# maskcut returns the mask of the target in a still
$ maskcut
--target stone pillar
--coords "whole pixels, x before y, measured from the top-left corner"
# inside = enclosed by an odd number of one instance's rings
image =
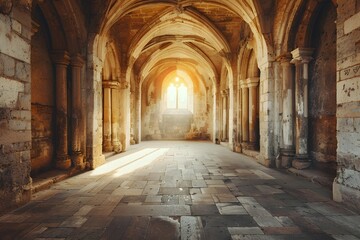
[[[236,143],[235,150],[236,152],[241,153],[242,151],[241,145],[242,139],[242,129],[241,131],[242,125],[241,117],[242,115],[242,106],[241,95],[242,97],[241,90],[242,92],[241,85],[241,80],[239,80],[237,86],[237,114],[236,119],[237,117],[237,130]]]
[[[67,67],[70,62],[70,58],[67,52],[63,51],[53,52],[52,57],[53,61],[56,67],[56,135],[56,167],[63,170],[71,168],[71,161],[68,154],[68,113],[67,90]]]
[[[83,123],[82,121],[81,98],[81,69],[85,61],[80,56],[76,55],[71,59],[72,77],[72,122],[71,141],[72,139],[71,148],[72,160],[76,167],[80,169],[84,169],[85,165],[83,153],[81,151],[81,138],[82,136],[81,131]]]
[[[291,60],[291,56],[284,56],[281,58],[282,74],[283,81],[282,88],[282,107],[283,111],[282,118],[282,147],[281,151],[282,159],[282,166],[288,167],[295,154],[294,137],[294,76],[292,68]]]
[[[122,151],[122,145],[120,141],[119,140],[120,117],[119,98],[119,82],[115,81],[112,81],[111,90],[111,142],[113,149],[116,153],[118,153]]]
[[[246,81],[242,81],[241,84],[241,88],[242,104],[241,102],[242,108],[242,114],[241,118],[242,124],[242,145],[243,149],[247,147],[245,146],[249,141],[249,90],[247,86]]]
[[[248,146],[250,150],[255,150],[258,142],[257,135],[258,137],[257,128],[257,115],[258,95],[258,90],[259,78],[255,77],[256,78],[250,78],[246,81],[249,91],[249,108],[248,106],[249,112],[248,110],[249,118],[249,142]]]
[[[228,97],[228,90],[222,90],[221,95],[222,93],[222,141],[228,141],[228,105],[227,101]]]
[[[296,154],[295,159],[292,164],[295,168],[299,169],[303,169],[309,167],[311,163],[308,158],[308,64],[311,60],[312,49],[298,48],[291,52],[293,57],[292,63],[294,63],[296,67],[295,82],[295,95],[296,117]]]
[[[111,105],[112,101],[111,86],[111,81],[103,81],[103,149],[105,152],[109,152],[113,151],[112,140],[112,131],[111,133],[112,127],[111,123],[112,117],[112,107]]]
[[[120,83],[119,105],[120,103],[120,119],[119,123],[120,127],[120,141],[122,145],[122,151],[126,151],[130,144],[130,93],[129,84],[125,81],[124,81]]]

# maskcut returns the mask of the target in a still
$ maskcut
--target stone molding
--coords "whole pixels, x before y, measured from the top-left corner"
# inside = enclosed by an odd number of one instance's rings
[[[297,48],[291,52],[293,58],[291,61],[291,63],[297,64],[300,63],[309,63],[313,58],[311,57],[314,51],[314,49],[310,48]]]
[[[246,79],[246,83],[245,83],[248,88],[255,87],[257,87],[259,83],[260,79],[259,77],[253,77]]]
[[[102,83],[103,88],[107,88],[116,89],[120,88],[120,84],[121,86],[120,82],[112,80],[103,80]]]
[[[60,50],[58,51],[53,51],[51,54],[51,58],[54,63],[58,65],[69,65],[70,61],[70,57],[68,53],[68,52]]]
[[[75,54],[77,55],[72,56],[71,61],[71,66],[76,67],[82,68],[81,67],[83,66],[85,62],[83,58],[80,54]]]

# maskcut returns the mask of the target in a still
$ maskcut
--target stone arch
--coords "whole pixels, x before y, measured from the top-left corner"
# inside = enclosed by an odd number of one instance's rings
[[[82,74],[82,70],[84,66],[84,61],[82,56],[83,50],[80,46],[84,45],[87,36],[86,32],[84,16],[77,2],[69,1],[33,1],[33,27],[35,36],[32,40],[33,45],[36,45],[39,40],[39,35],[46,33],[46,37],[49,44],[44,44],[33,49],[32,67],[32,102],[33,106],[32,111],[33,127],[38,130],[33,132],[33,137],[34,149],[32,159],[40,164],[33,165],[35,172],[51,169],[54,166],[61,169],[66,169],[73,167],[83,169],[85,166],[84,158],[85,148],[85,140],[81,138],[84,131],[84,110],[83,96],[81,95],[84,78]],[[47,149],[45,156],[38,156],[35,150],[39,147]],[[49,139],[47,142],[43,142],[39,137],[43,137]],[[45,93],[52,93],[52,101]],[[40,84],[38,81],[44,81]],[[37,125],[42,124],[42,127]]]

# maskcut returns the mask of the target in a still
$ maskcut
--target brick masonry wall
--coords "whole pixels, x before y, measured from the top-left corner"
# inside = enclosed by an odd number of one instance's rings
[[[333,187],[335,200],[344,202],[360,208],[360,23],[359,1],[353,0],[338,0],[337,33],[337,135],[338,145],[337,150],[338,172]]]
[[[11,9],[0,6],[0,212],[30,200],[30,188],[31,184],[30,171],[31,128],[31,86],[30,51],[31,28],[30,5],[27,1],[20,1],[13,5]],[[12,1],[6,1],[11,7]]]

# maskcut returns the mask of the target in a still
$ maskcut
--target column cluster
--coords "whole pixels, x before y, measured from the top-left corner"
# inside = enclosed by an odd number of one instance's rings
[[[281,61],[283,80],[282,96],[283,102],[282,139],[283,139],[281,152],[282,156],[283,166],[288,166],[292,159],[292,166],[298,169],[303,169],[309,167],[311,163],[309,160],[308,151],[308,82],[309,77],[308,63],[312,60],[311,56],[314,50],[305,48],[297,48],[289,54],[285,55],[280,59]],[[292,69],[292,64],[295,64],[295,75]]]
[[[121,152],[122,150],[122,145],[119,140],[120,117],[120,113],[119,104],[120,104],[119,97],[119,93],[120,83],[115,80],[103,80],[103,140],[103,150],[106,152],[112,152],[110,151]]]
[[[84,63],[83,59],[78,55],[76,55],[71,58],[66,51],[57,51],[52,53],[52,58],[56,68],[56,140],[57,138],[56,147],[56,167],[60,169],[68,169],[73,166],[82,169],[86,168],[83,154],[81,151],[81,131],[83,123],[82,121],[81,100],[81,69]],[[69,65],[72,73],[71,78],[71,90],[72,88],[71,97],[72,101],[68,101],[68,88],[67,84],[68,80],[67,76]],[[71,126],[69,123],[69,118],[68,113],[71,112]],[[71,152],[68,148],[70,140]],[[71,132],[71,137],[67,136],[69,132]],[[68,102],[71,102],[71,106],[68,106]]]
[[[242,127],[241,132],[242,137],[241,141],[242,149],[256,150],[258,143],[258,122],[257,118],[258,110],[258,93],[259,77],[252,77],[254,78],[249,78],[245,80],[240,80],[241,94],[241,117]]]

